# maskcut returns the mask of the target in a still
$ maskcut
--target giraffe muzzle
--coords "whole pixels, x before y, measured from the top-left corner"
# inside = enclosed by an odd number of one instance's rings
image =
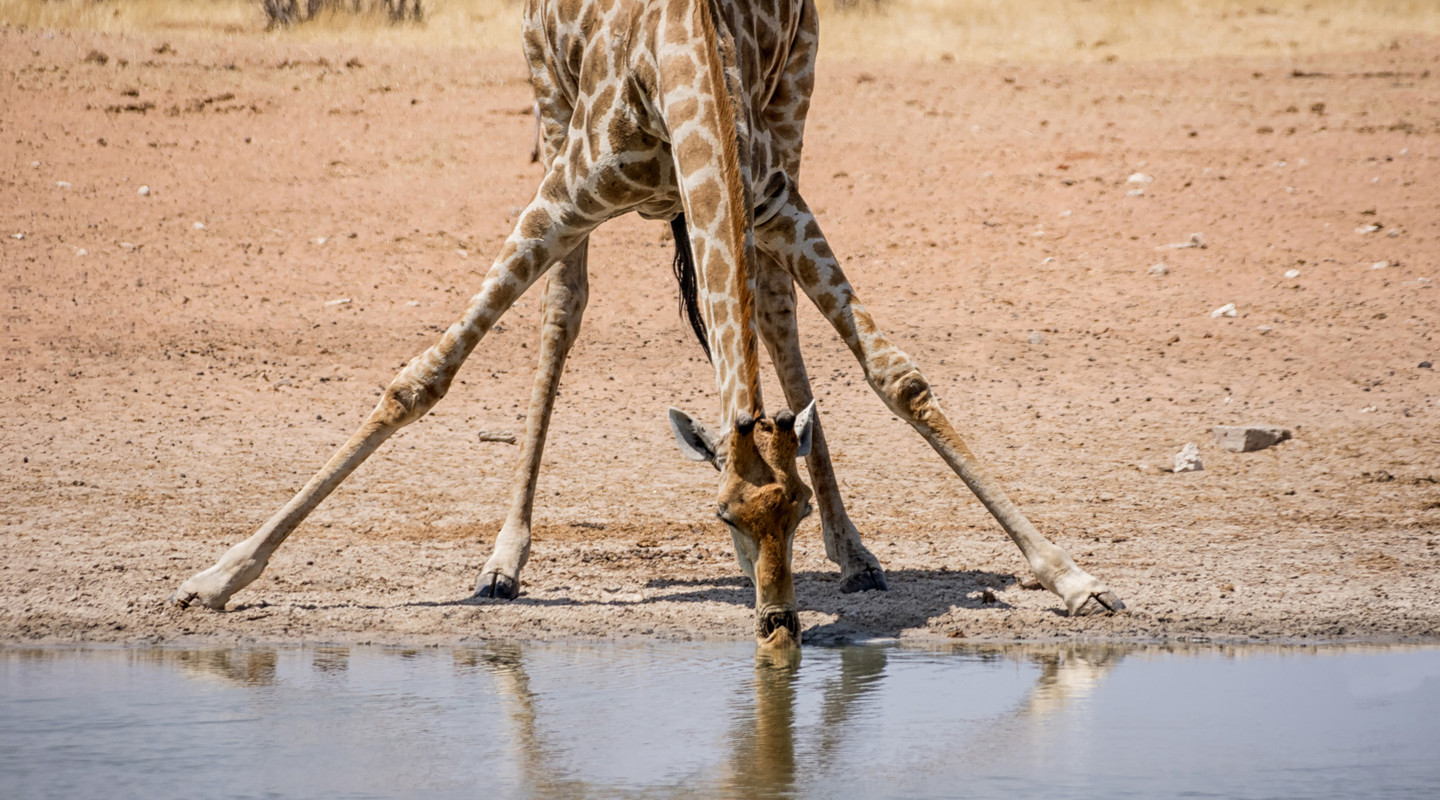
[[[756,613],[756,641],[763,646],[772,647],[798,646],[800,642],[800,625],[797,611],[792,608],[771,608]]]

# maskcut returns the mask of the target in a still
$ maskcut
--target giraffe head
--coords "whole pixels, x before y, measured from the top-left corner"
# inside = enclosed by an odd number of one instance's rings
[[[809,454],[815,415],[813,402],[797,415],[787,410],[772,418],[743,415],[721,436],[712,435],[705,426],[678,409],[669,410],[672,430],[683,454],[695,461],[707,461],[721,471],[717,515],[731,531],[740,566],[756,588],[756,639],[762,648],[798,647],[800,632],[791,566],[793,536],[800,521],[811,512],[811,490],[801,481],[796,460]]]

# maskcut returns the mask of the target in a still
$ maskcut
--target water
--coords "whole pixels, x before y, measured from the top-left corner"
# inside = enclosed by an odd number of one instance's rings
[[[497,644],[418,650],[373,647],[0,649],[0,797],[126,798],[237,797],[984,797],[1434,797],[1440,794],[1440,650],[1424,648],[1176,648],[1080,645],[968,648],[942,652],[877,646],[806,649],[799,667],[756,666],[750,644]]]

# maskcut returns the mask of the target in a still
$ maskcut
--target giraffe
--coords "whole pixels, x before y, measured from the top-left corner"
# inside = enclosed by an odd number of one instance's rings
[[[272,554],[310,512],[393,433],[424,415],[445,395],[462,363],[515,300],[544,274],[541,353],[509,513],[477,584],[477,596],[514,598],[528,553],[536,476],[563,366],[588,300],[588,235],[604,221],[632,211],[651,219],[668,219],[694,255],[694,324],[715,370],[721,412],[718,429],[671,408],[671,429],[683,454],[720,470],[717,515],[731,531],[741,569],[756,587],[756,640],[762,646],[783,649],[798,644],[800,632],[791,571],[791,546],[797,523],[819,503],[826,553],[842,568],[842,590],[887,589],[884,573],[845,514],[798,345],[795,315],[797,283],[859,360],[869,384],[892,412],[915,428],[977,496],[1019,548],[1042,585],[1061,597],[1072,616],[1123,610],[1121,599],[1036,529],[962,442],[914,360],[887,338],[860,302],[798,189],[803,130],[813,84],[818,31],[814,0],[527,0],[522,40],[541,121],[545,176],[465,310],[436,343],[403,367],[359,429],[284,507],[213,565],[181,584],[172,602],[223,609],[229,598],[260,575]],[[758,376],[760,338],[765,341],[790,409],[766,416]],[[814,492],[798,476],[797,459],[806,458]]]

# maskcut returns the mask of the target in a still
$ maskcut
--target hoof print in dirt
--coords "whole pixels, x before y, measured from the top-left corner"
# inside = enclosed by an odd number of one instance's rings
[[[1070,616],[1112,615],[1124,611],[1127,607],[1120,598],[1112,592],[1107,591],[1102,593],[1094,594],[1075,612]]]
[[[869,568],[846,579],[842,582],[839,589],[842,594],[847,594],[865,591],[888,591],[888,584],[881,569]]]
[[[498,573],[493,573],[486,575],[482,575],[478,583],[474,596],[481,598],[492,598],[510,600],[517,598],[519,594],[519,586],[518,581]]]

